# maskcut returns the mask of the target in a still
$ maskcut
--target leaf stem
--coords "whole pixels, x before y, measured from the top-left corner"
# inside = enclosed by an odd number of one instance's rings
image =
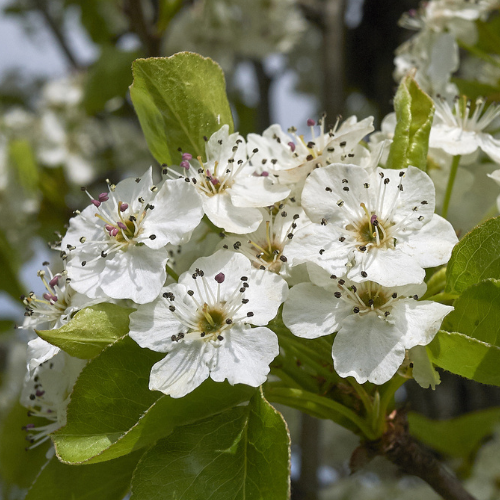
[[[179,275],[167,264],[166,266],[166,270],[167,274],[171,276],[177,283],[179,279]]]
[[[378,437],[365,420],[360,417],[353,411],[341,404],[333,400],[304,390],[278,387],[268,387],[266,394],[266,398],[272,402],[279,402],[295,408],[299,408],[304,407],[305,403],[312,404],[312,408],[317,408],[318,412],[328,416],[324,417],[334,421],[332,413],[336,413],[341,415],[349,420],[356,425],[359,429],[369,440],[373,440]]]
[[[450,172],[444,200],[443,204],[442,215],[443,219],[447,217],[448,209],[455,179],[461,157],[461,155],[457,155],[453,157]]]
[[[396,374],[388,383],[386,387],[380,400],[379,415],[376,432],[379,437],[384,433],[385,429],[385,422],[387,409],[389,405],[393,399],[396,392],[408,379],[398,374]]]
[[[350,377],[347,379],[354,389],[360,398],[368,414],[372,413],[373,405],[372,400],[362,385],[357,382],[353,377]]]

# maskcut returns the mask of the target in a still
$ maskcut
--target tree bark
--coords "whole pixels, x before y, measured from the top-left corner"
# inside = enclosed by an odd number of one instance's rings
[[[323,16],[322,29],[323,33],[322,50],[323,74],[324,74],[322,94],[323,94],[322,100],[323,110],[327,115],[327,121],[334,123],[336,116],[342,113],[344,107],[345,93],[344,86],[345,78],[344,55],[344,16],[345,0],[325,0],[323,4]]]
[[[405,473],[419,477],[429,484],[432,488],[446,500],[475,500],[474,496],[467,492],[459,480],[430,452],[422,447],[409,433],[408,424],[405,411],[395,411],[387,417],[387,430],[380,440],[366,443],[365,446],[372,455],[383,455]]]

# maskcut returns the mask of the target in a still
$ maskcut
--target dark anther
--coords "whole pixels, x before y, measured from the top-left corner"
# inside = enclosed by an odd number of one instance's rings
[[[367,273],[365,271],[361,271],[361,276],[365,278],[367,277]]]
[[[250,311],[250,312],[247,313],[247,317],[253,317],[254,315],[254,313]]]

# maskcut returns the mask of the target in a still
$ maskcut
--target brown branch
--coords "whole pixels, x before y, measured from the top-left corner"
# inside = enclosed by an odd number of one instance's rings
[[[59,43],[59,45],[73,69],[78,69],[81,67],[69,46],[65,37],[62,31],[57,23],[50,14],[48,6],[45,0],[35,0],[35,7],[40,13],[43,17],[46,23]]]
[[[321,422],[319,419],[303,413],[301,417],[301,436],[300,440],[301,456],[300,477],[295,486],[295,490],[299,495],[302,500],[318,500],[319,491],[318,472],[320,464],[320,440]]]
[[[344,106],[344,81],[345,77],[344,56],[344,18],[345,0],[324,0],[323,25],[322,31],[323,35],[322,47],[323,73],[323,97],[322,101],[323,107],[322,111],[326,112],[328,118],[333,124],[337,115],[342,113]]]
[[[160,52],[161,38],[155,32],[154,26],[149,25],[145,18],[141,2],[141,0],[125,0],[123,9],[129,20],[131,31],[138,35],[146,51],[148,57],[156,57],[161,55]]]
[[[257,130],[261,133],[270,126],[271,122],[270,97],[269,95],[272,82],[272,78],[268,76],[261,61],[255,60],[253,62],[255,68],[259,91],[259,103],[257,111]]]
[[[370,455],[383,455],[405,473],[419,477],[429,484],[432,488],[446,500],[476,500],[464,488],[460,481],[431,453],[420,445],[409,433],[408,424],[405,411],[393,411],[387,418],[387,430],[380,440],[365,443],[364,447]]]

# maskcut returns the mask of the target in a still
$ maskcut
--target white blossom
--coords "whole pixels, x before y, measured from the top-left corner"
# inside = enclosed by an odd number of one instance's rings
[[[38,365],[33,370],[29,370],[26,374],[20,400],[21,404],[30,410],[28,415],[47,419],[49,423],[37,427],[33,424],[28,424],[25,428],[28,432],[27,439],[31,444],[30,448],[36,447],[49,439],[50,434],[66,424],[66,410],[69,403],[71,393],[76,380],[87,361],[69,356],[64,351],[60,351],[53,358]],[[48,452],[53,454],[53,448]],[[29,366],[31,360],[27,359]]]
[[[281,204],[265,211],[262,223],[255,232],[243,235],[227,235],[219,246],[225,249],[234,250],[243,254],[250,260],[255,268],[278,273],[284,277],[288,277],[291,271],[286,254],[285,246],[292,241],[295,230],[304,223],[305,214],[300,207],[289,204]]]
[[[204,212],[213,224],[227,231],[239,234],[255,231],[262,221],[262,212],[257,208],[270,206],[288,196],[290,192],[289,188],[273,183],[271,179],[264,176],[255,175],[255,169],[249,166],[246,154],[246,145],[243,137],[235,133],[230,135],[228,125],[224,125],[221,129],[212,135],[206,144],[206,152],[207,160],[204,164],[199,156],[195,161],[190,153],[184,153],[180,166],[186,170],[185,179],[191,182],[195,187],[200,197]]]
[[[75,313],[84,308],[96,304],[104,299],[90,299],[85,295],[75,292],[71,287],[64,264],[60,272],[54,272],[47,266],[47,271],[41,270],[37,273],[46,289],[42,296],[38,296],[33,292],[21,297],[25,308],[25,318],[22,328],[31,330],[52,329],[59,328],[68,322],[73,317]],[[28,357],[29,361],[28,368],[31,372],[39,365],[55,356],[61,349],[38,337],[28,342]]]
[[[403,15],[400,21],[400,25],[409,29],[426,30],[437,32],[449,31],[457,38],[468,44],[472,45],[476,42],[477,32],[474,21],[484,18],[492,10],[499,7],[499,0],[479,0],[475,1],[465,0],[430,0],[432,1],[422,2],[418,10],[413,9]]]
[[[434,214],[435,195],[432,181],[423,171],[411,166],[404,170],[377,169],[371,173],[359,166],[338,164],[315,170],[306,181],[302,197],[302,206],[313,223],[297,231],[287,250],[288,258],[292,258],[293,265],[312,261],[333,275],[342,276],[347,273],[348,278],[358,282],[371,280],[386,286],[398,286],[413,283],[421,283],[425,276],[424,268],[442,265],[448,261],[453,247],[458,240],[451,224],[440,216]]]
[[[140,346],[169,354],[152,367],[149,386],[151,390],[158,390],[177,399],[192,391],[209,377],[218,382],[228,380],[231,385],[241,383],[256,387],[264,382],[269,371],[269,364],[279,353],[278,340],[275,334],[265,326],[274,317],[288,290],[286,283],[279,275],[255,269],[244,255],[219,249],[214,255],[198,259],[187,273],[182,274],[178,282],[163,289],[162,296],[152,303],[140,307],[130,317],[130,335]]]
[[[310,118],[307,122],[311,132],[311,139],[307,142],[302,135],[298,135],[294,126],[289,129],[290,135],[285,134],[279,125],[271,125],[262,135],[248,134],[248,151],[258,150],[252,157],[252,164],[271,176],[279,178],[280,182],[291,184],[301,183],[314,168],[341,162],[356,163],[369,154],[367,150],[358,144],[364,137],[373,131],[373,116],[358,122],[356,117],[352,116],[339,125],[340,120],[325,133],[325,116],[318,121],[319,133],[315,130],[316,122]]]
[[[157,297],[166,279],[166,263],[168,259],[168,250],[164,247],[169,243],[178,244],[193,231],[202,218],[201,204],[192,185],[180,180],[167,180],[159,187],[153,184],[151,168],[141,178],[124,180],[116,186],[110,185],[110,193],[102,193],[80,214],[70,221],[70,226],[61,246],[68,254],[67,270],[73,289],[91,298],[108,297],[119,299],[131,299],[140,304],[152,301]]]
[[[426,288],[425,284],[396,287],[384,287],[369,280],[360,284],[344,279],[334,278],[325,288],[311,283],[302,283],[292,287],[283,310],[283,322],[296,336],[312,339],[338,332],[333,343],[332,354],[335,369],[341,377],[353,376],[360,384],[369,381],[376,384],[382,384],[391,379],[405,359],[405,351],[419,345],[426,345],[433,339],[439,328],[443,319],[454,308],[429,301],[417,301],[418,297],[424,293]],[[324,278],[321,284],[325,284]]]
[[[470,113],[471,103],[464,99],[456,98],[453,109],[444,98],[435,100],[436,110],[436,122],[432,126],[428,145],[433,148],[439,148],[451,155],[465,155],[473,153],[480,147],[493,161],[500,164],[500,140],[496,139],[490,134],[484,131],[500,114],[500,105],[491,104],[485,109],[486,102],[481,98],[476,100],[474,111]]]

